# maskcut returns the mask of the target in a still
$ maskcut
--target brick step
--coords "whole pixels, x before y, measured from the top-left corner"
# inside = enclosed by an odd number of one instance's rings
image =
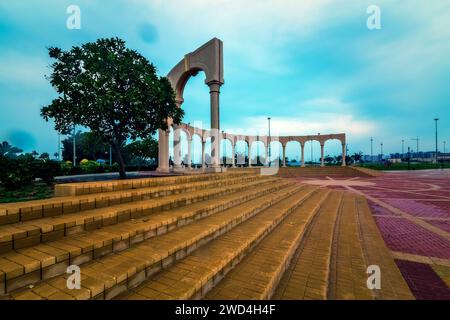
[[[352,193],[346,193],[344,198],[342,211],[337,221],[335,232],[335,244],[332,255],[330,281],[327,298],[337,300],[400,299],[414,299],[408,287],[387,248],[375,223],[365,198]],[[368,275],[367,268],[372,265],[380,266],[381,290],[370,290],[367,286]]]
[[[258,175],[240,174],[242,175],[225,175],[219,179],[213,179],[202,181],[190,182],[144,188],[115,191],[77,196],[57,197],[46,199],[6,204],[0,207],[0,226],[14,223],[23,222],[36,219],[61,215],[99,208],[136,201],[147,200],[147,199],[183,193],[210,188],[214,186],[228,185],[244,181],[253,181],[261,177]]]
[[[301,190],[273,205],[254,217],[225,234],[212,241],[207,245],[197,250],[185,258],[159,273],[136,288],[131,290],[119,298],[126,299],[197,299],[202,297],[228,273],[244,257],[287,216],[298,207],[305,203],[309,198],[318,192],[317,188],[309,186],[307,190]]]
[[[32,289],[21,290],[11,295],[12,299],[43,299],[77,299],[104,298],[109,299],[114,297],[126,290],[135,286],[162,269],[167,267],[177,260],[182,258],[211,240],[230,230],[249,218],[296,192],[302,193],[304,197],[315,191],[315,187],[294,185],[247,202],[174,230],[168,233],[148,239],[130,248],[84,264],[81,269],[82,277],[81,281],[82,289],[78,290],[69,290],[66,286],[66,275],[59,276],[43,281]]]
[[[341,207],[343,195],[343,191],[335,191],[327,202],[326,202],[310,225],[287,269],[283,275],[272,297],[274,299],[286,299],[290,300],[309,299],[326,299],[330,273],[330,267],[335,224],[338,215],[341,211]]]
[[[317,221],[311,228],[310,235],[298,249],[296,255],[288,269],[285,273],[272,298],[293,300],[300,299],[358,300],[381,299],[414,299],[409,289],[384,242],[372,216],[370,209],[365,198],[345,191],[338,213],[327,217],[318,215]],[[382,284],[381,290],[368,290],[367,285],[367,266],[376,265],[380,267]],[[332,240],[329,235],[323,240],[324,232],[332,235]],[[323,247],[317,244],[323,242]],[[321,223],[323,230],[319,229]],[[334,228],[331,224],[335,221]],[[322,231],[322,239],[319,238]]]
[[[235,180],[224,180],[214,186],[210,185],[206,188],[188,193],[177,194],[163,197],[119,204],[104,208],[93,209],[80,212],[44,218],[2,226],[0,226],[0,253],[4,253],[14,249],[19,249],[28,247],[43,242],[53,241],[68,235],[79,233],[83,231],[95,229],[158,212],[168,210],[191,203],[213,198],[235,192],[264,183],[269,183],[277,178],[265,177],[253,177]]]
[[[66,196],[75,196],[116,191],[153,187],[192,182],[201,181],[207,181],[225,179],[255,173],[242,171],[243,172],[233,172],[217,174],[214,173],[210,174],[179,176],[159,177],[134,179],[107,181],[86,182],[82,183],[73,183],[59,184],[55,186],[55,197]]]
[[[6,274],[7,280],[3,285],[8,292],[27,285],[64,273],[69,265],[79,265],[113,252],[118,252],[152,237],[166,233],[174,229],[211,215],[279,190],[293,184],[286,181],[280,180],[271,183],[264,183],[250,188],[246,185],[246,190],[230,194],[217,199],[208,200],[191,204],[165,212],[156,213],[141,219],[132,220],[105,227],[100,230],[94,230],[75,235],[68,236],[61,240],[57,240],[46,244],[37,245],[28,249],[17,250],[0,256],[0,260],[9,261]],[[0,271],[2,266],[0,262]]]
[[[318,211],[328,210],[332,209],[330,205],[334,203],[341,196],[335,191],[330,191],[326,189],[322,189],[304,202],[301,206],[296,209],[286,218],[265,238],[232,270],[228,273],[222,281],[210,291],[206,294],[205,299],[222,300],[261,300],[270,299],[274,290],[292,258],[306,230]]]

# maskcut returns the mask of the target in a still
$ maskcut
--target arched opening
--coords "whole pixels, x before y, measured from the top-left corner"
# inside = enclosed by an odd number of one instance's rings
[[[205,161],[206,165],[210,166],[212,162],[211,161],[211,139],[209,136],[205,141],[205,151],[204,149],[205,155]]]
[[[201,137],[197,134],[192,135],[191,150],[191,157],[193,164],[194,167],[198,167],[201,166],[202,162],[202,141]]]
[[[319,166],[321,162],[321,149],[320,142],[316,140],[310,140],[305,143],[305,147],[304,149],[305,153],[304,157],[305,161],[305,165],[310,166]]]
[[[221,157],[220,162],[222,165],[231,165],[232,163],[232,143],[230,139],[226,138],[225,139],[221,139],[220,148],[220,153]]]
[[[277,141],[271,141],[270,143],[269,158],[269,162],[271,166],[278,165],[280,168],[283,164],[283,158],[282,160],[283,154],[283,150],[281,142]]]
[[[265,150],[265,146],[263,142],[261,141],[253,141],[251,144],[250,155],[249,157],[252,165],[255,166],[261,166],[265,164],[266,163],[265,161],[267,156]]]
[[[341,165],[342,163],[342,142],[339,140],[335,139],[332,139],[325,141],[324,150],[324,161],[325,165]]]
[[[240,140],[236,141],[235,149],[236,159],[236,165],[239,166],[246,166],[248,163],[249,154],[248,145],[247,141],[243,140]]]
[[[285,155],[287,159],[286,161],[286,165],[289,166],[300,166],[301,164],[301,146],[299,142],[295,141],[290,141],[286,143],[285,151]]]

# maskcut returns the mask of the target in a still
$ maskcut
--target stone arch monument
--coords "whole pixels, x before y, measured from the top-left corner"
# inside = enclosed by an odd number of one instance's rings
[[[205,84],[209,86],[210,91],[211,147],[211,170],[220,169],[219,154],[219,134],[220,130],[219,109],[219,101],[220,87],[224,84],[223,73],[223,44],[221,40],[214,38],[196,50],[188,54],[171,70],[167,76],[175,93],[177,106],[180,107],[184,101],[183,94],[185,86],[190,77],[197,75],[201,70],[206,74]],[[169,172],[169,130],[164,131],[159,129],[159,160],[158,171],[165,172]],[[181,149],[179,132],[176,126],[174,128],[174,165],[176,169],[181,167]],[[171,119],[167,120],[170,126],[172,123]]]

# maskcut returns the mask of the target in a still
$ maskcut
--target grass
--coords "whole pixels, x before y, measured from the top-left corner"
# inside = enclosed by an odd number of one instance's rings
[[[6,203],[22,201],[27,201],[40,199],[51,198],[54,194],[54,186],[49,186],[44,183],[40,182],[36,182],[31,185],[22,188],[17,190],[7,190],[0,186],[0,203]]]
[[[446,163],[437,165],[432,163],[411,163],[409,167],[407,163],[394,163],[390,164],[376,163],[368,163],[364,164],[360,164],[359,166],[366,168],[377,170],[393,171],[396,170],[422,170],[433,169],[450,168],[450,163]]]

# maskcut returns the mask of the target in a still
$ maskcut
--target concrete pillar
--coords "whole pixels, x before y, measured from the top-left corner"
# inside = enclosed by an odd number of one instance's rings
[[[188,138],[188,142],[187,159],[188,162],[187,167],[188,169],[192,169],[191,162],[191,149],[192,139]]]
[[[286,167],[286,158],[285,154],[286,150],[286,146],[282,145],[282,157],[283,157],[282,159],[283,167]]]
[[[321,148],[321,167],[324,167],[324,144],[320,144]]]
[[[232,144],[232,151],[231,155],[232,159],[232,167],[235,168],[236,166],[235,161],[236,163],[235,154],[235,146],[236,145]]]
[[[205,148],[206,142],[204,141],[202,141],[202,166],[200,167],[205,168],[206,166],[206,161]]]
[[[158,166],[157,171],[160,172],[166,172],[166,173],[170,171],[169,164],[169,135],[170,131],[168,130],[163,130],[159,129],[158,132],[159,137],[158,140]]]
[[[182,160],[181,159],[181,146],[180,129],[178,129],[175,125],[174,128],[174,169],[180,169]]]
[[[305,162],[304,153],[304,149],[305,145],[303,144],[301,144],[301,167],[305,167]]]
[[[268,145],[265,145],[265,165],[268,166],[269,166],[270,163],[269,162]]]
[[[342,166],[344,166],[345,168],[346,164],[346,144],[344,144],[346,143],[342,144]]]
[[[219,99],[220,89],[221,83],[217,81],[212,81],[208,83],[210,90],[210,102],[211,124],[211,159],[212,167],[216,168],[220,167],[220,144],[219,134],[220,130],[219,113]]]

